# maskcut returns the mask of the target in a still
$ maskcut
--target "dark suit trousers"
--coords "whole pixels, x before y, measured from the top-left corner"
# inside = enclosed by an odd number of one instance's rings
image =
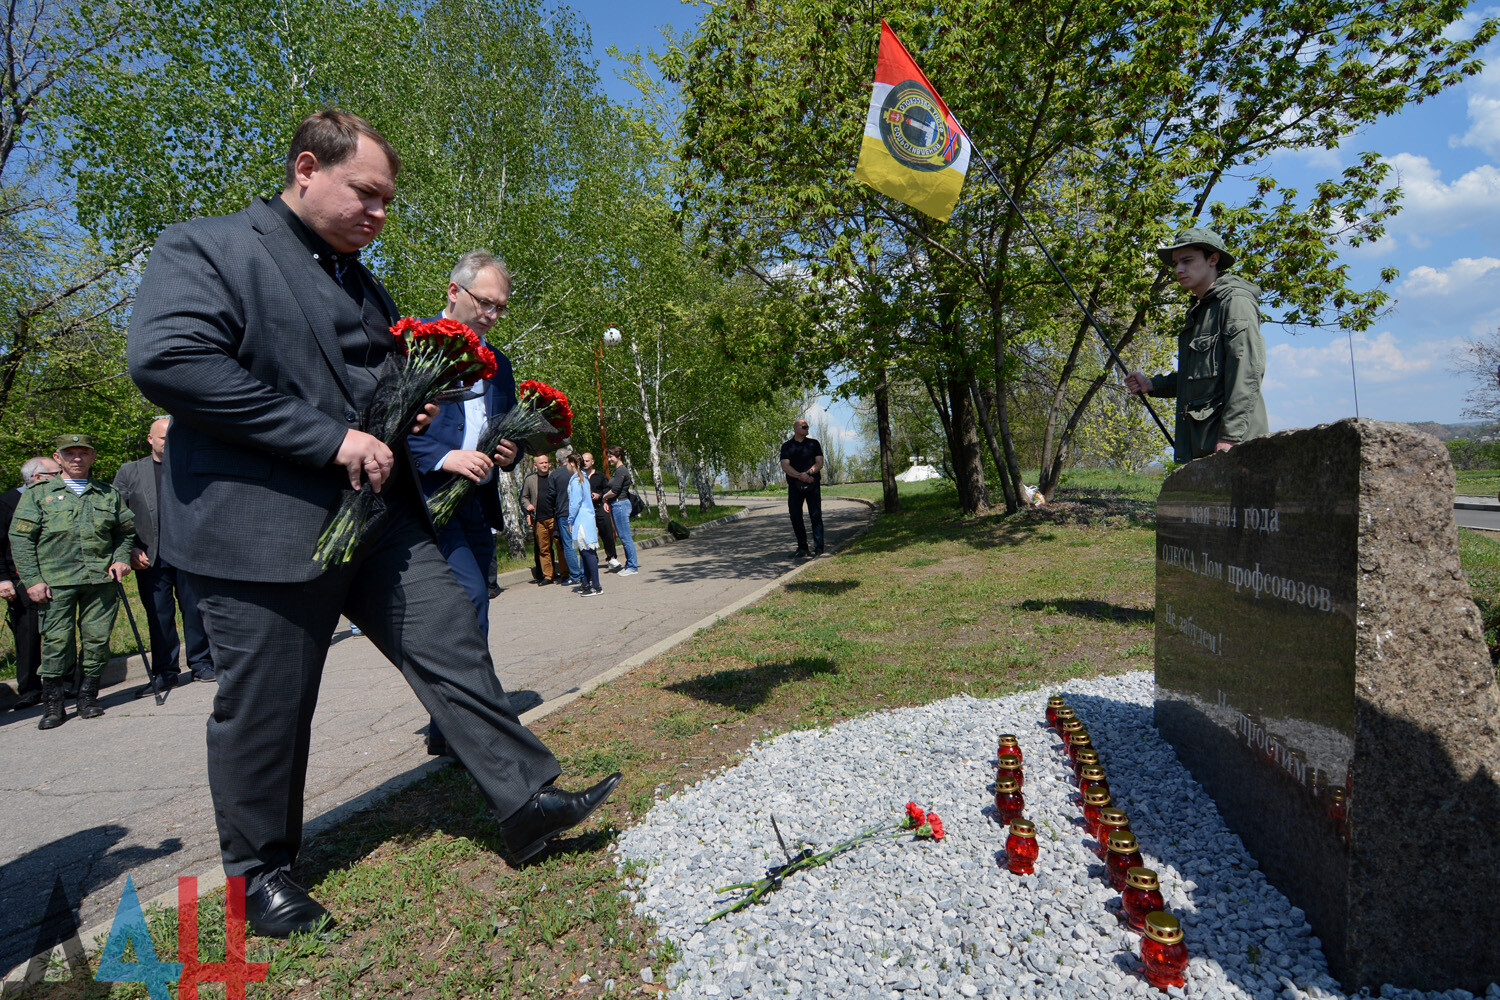
[[[821,510],[821,500],[820,483],[816,482],[810,484],[797,481],[788,481],[788,509],[799,551],[809,551],[807,532],[803,522],[802,507],[806,504],[808,519],[811,523],[813,542],[813,550],[820,551],[824,549],[824,528]]]
[[[495,542],[478,499],[472,497],[438,533],[437,539],[440,550],[455,577],[473,605],[482,635],[487,640],[489,635],[488,596],[488,580],[485,567],[495,565]]]
[[[615,560],[617,556],[615,534],[612,515],[604,511],[602,504],[594,507],[596,523],[600,539],[605,551],[606,557],[610,560]]]
[[[252,892],[271,872],[291,866],[300,849],[304,790],[312,721],[324,662],[340,612],[361,628],[377,649],[398,667],[500,819],[507,819],[561,771],[555,757],[519,720],[497,678],[472,606],[411,504],[401,502],[349,563],[304,584],[243,582],[189,574],[209,638],[219,681],[207,732],[208,772],[226,875],[248,875]]]
[[[187,648],[187,664],[190,671],[196,672],[213,667],[208,640],[196,603],[186,582],[186,574],[172,566],[158,565],[137,572],[137,584],[146,613],[150,642],[153,669],[164,675],[178,675],[182,641],[179,637],[175,615],[180,605],[183,621],[183,635]]]
[[[14,600],[7,602],[8,619],[16,647],[16,665],[17,695],[23,695],[42,689],[38,673],[41,657],[40,647],[41,641],[39,608],[29,600],[19,588]]]

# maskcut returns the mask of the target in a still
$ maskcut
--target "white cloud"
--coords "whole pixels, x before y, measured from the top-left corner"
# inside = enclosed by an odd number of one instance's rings
[[[1386,159],[1394,169],[1394,183],[1400,186],[1403,193],[1401,210],[1387,227],[1404,233],[1419,247],[1429,243],[1432,237],[1449,235],[1464,228],[1477,227],[1487,231],[1500,230],[1500,170],[1490,164],[1484,164],[1465,173],[1450,183],[1442,180],[1442,174],[1427,157],[1408,153],[1401,153]]]
[[[1360,382],[1390,382],[1441,366],[1457,342],[1452,339],[1433,339],[1405,345],[1389,330],[1372,337],[1366,333],[1353,333],[1355,368]],[[1349,341],[1346,337],[1336,337],[1321,345],[1302,346],[1284,343],[1272,345],[1268,351],[1266,388],[1283,389],[1293,382],[1309,380],[1348,379],[1350,366]]]
[[[820,402],[813,402],[802,416],[809,422],[811,435],[822,440],[831,440],[850,444],[860,438],[859,432],[845,426],[838,416],[832,413]]]
[[[1483,94],[1471,94],[1468,99],[1468,114],[1470,126],[1463,136],[1457,139],[1457,145],[1481,148],[1491,156],[1500,156],[1500,97]]]
[[[1397,289],[1403,297],[1425,297],[1472,293],[1482,277],[1500,266],[1500,258],[1486,256],[1477,258],[1459,258],[1445,268],[1436,268],[1425,265],[1415,267]],[[1480,287],[1487,292],[1496,283],[1492,277]]]
[[[1469,126],[1463,136],[1450,136],[1450,146],[1461,146],[1478,148],[1495,157],[1500,157],[1500,65],[1496,64],[1500,56],[1500,43],[1492,43],[1479,53],[1486,66],[1480,73],[1464,82],[1462,86],[1467,93],[1467,113]],[[1467,13],[1460,20],[1460,32],[1450,37],[1471,37],[1478,24],[1478,14]],[[1493,16],[1500,11],[1491,7],[1483,16]]]

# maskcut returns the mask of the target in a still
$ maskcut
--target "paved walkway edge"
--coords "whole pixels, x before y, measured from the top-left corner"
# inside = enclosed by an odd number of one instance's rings
[[[520,721],[529,726],[616,678],[621,677],[739,610],[761,599],[821,562],[811,558],[740,599],[661,640],[584,683],[579,688],[521,714]],[[377,805],[380,801],[452,763],[446,758],[433,758],[304,823],[304,841],[341,824],[354,815]],[[40,981],[51,958],[65,958],[72,945],[71,941],[56,946],[47,956],[36,956],[18,966],[0,984],[20,983],[28,967],[36,970],[31,982]],[[111,926],[103,924],[81,931],[77,936],[85,955],[101,949]],[[227,884],[220,865],[197,874],[198,894],[200,898]],[[858,540],[873,526],[880,504],[857,497],[829,497],[833,500],[847,500],[871,507],[872,517],[836,550],[835,554]],[[175,908],[179,900],[176,888],[142,902],[143,910]],[[748,509],[696,527],[695,530],[740,519],[749,513]],[[505,574],[530,579],[530,569]]]

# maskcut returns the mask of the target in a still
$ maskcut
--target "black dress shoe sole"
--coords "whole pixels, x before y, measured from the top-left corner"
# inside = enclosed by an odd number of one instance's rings
[[[292,925],[260,925],[256,920],[247,918],[247,925],[252,933],[261,937],[284,939],[295,933],[312,933],[328,930],[335,926],[333,918],[325,910],[324,914],[311,921],[305,921]]]
[[[592,814],[606,802],[623,776],[617,774],[598,802],[572,825],[546,834],[518,851],[512,852],[508,859],[513,866],[522,864],[539,854],[545,849],[550,841],[568,830],[573,829],[587,821]]]

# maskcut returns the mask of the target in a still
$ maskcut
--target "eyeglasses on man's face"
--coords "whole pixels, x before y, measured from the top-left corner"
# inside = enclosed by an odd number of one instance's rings
[[[479,296],[466,286],[458,285],[458,287],[468,294],[482,313],[487,315],[500,316],[504,314],[507,308],[507,304],[503,302],[498,302]]]

